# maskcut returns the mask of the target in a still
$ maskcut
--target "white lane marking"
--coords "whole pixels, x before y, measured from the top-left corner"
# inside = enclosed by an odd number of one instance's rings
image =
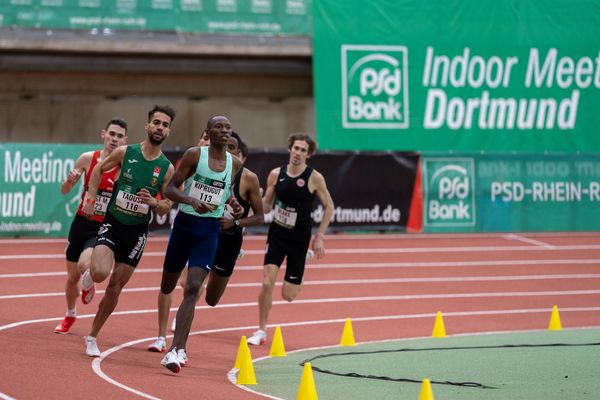
[[[556,274],[554,275],[520,275],[498,276],[478,276],[444,277],[410,278],[386,278],[364,279],[332,280],[307,280],[303,281],[304,285],[312,286],[323,285],[354,285],[359,284],[366,285],[370,284],[391,283],[445,282],[461,282],[466,281],[470,282],[487,281],[521,281],[544,280],[579,279],[600,279],[600,274]],[[24,298],[55,297],[60,296],[64,296],[64,292],[50,292],[48,293],[18,294],[10,295],[1,295],[0,300],[6,300]],[[263,284],[259,282],[252,282],[250,283],[228,283],[227,288],[240,288],[259,287]],[[137,288],[125,288],[122,292],[140,292],[153,291],[158,292],[159,287],[139,287]],[[97,289],[97,293],[101,294],[106,291]],[[281,286],[283,282],[277,282],[275,286]]]
[[[32,259],[63,259],[66,255],[59,253],[59,254],[55,253],[51,254],[24,254],[4,255],[0,256],[0,260],[9,260]]]
[[[102,371],[101,363],[110,355],[125,348],[130,347],[145,342],[150,342],[156,339],[154,337],[133,340],[111,348],[103,352],[100,357],[92,360],[92,369],[100,378],[104,379],[109,383],[113,384],[124,390],[142,397],[150,399],[156,399],[156,397],[133,388],[119,382]],[[518,314],[549,313],[549,309],[518,309],[516,310],[474,311],[462,312],[452,312],[444,313],[444,317],[465,316],[499,315]],[[437,313],[423,313],[421,314],[408,314],[352,318],[352,322],[360,322],[390,320],[407,319],[435,318]],[[267,327],[274,328],[277,326],[286,327],[331,324],[341,324],[345,322],[346,318],[334,319],[318,320],[284,323],[276,323],[268,324]],[[202,335],[206,334],[248,330],[254,329],[257,326],[247,326],[224,328],[190,332],[190,335]],[[600,311],[600,307],[577,307],[573,308],[565,308],[561,309],[562,313],[587,311],[594,312]],[[255,391],[254,393],[270,398],[274,398]],[[162,368],[157,362],[157,369]],[[167,338],[171,338],[174,335],[168,335]],[[254,363],[259,360],[253,360]]]
[[[510,266],[533,265],[545,265],[600,264],[600,259],[546,259],[524,260],[497,260],[465,261],[401,262],[377,263],[330,263],[307,264],[306,269],[338,268],[342,269],[353,268],[402,268],[425,267],[479,267]],[[36,272],[5,274],[0,274],[0,279],[7,278],[20,278],[37,277],[60,276],[65,276],[68,274],[64,272]],[[246,271],[263,270],[263,265],[256,265],[252,266],[236,266],[235,271]],[[137,268],[135,274],[146,273],[162,273],[163,268]]]
[[[599,294],[600,291],[568,291],[558,292],[549,292],[485,293],[476,294],[470,293],[446,295],[420,295],[398,296],[386,296],[351,298],[316,299],[306,300],[297,300],[294,304],[311,303],[328,303],[335,302],[396,300],[434,298],[483,297],[529,296],[564,295],[570,296],[578,294]],[[112,384],[141,397],[152,399],[158,399],[153,396],[122,384],[103,373],[100,366],[103,359],[118,350],[138,343],[155,340],[154,336],[129,342],[103,352],[100,358],[93,361],[93,369],[101,378]],[[485,311],[451,312],[444,313],[447,317],[458,316],[490,315],[505,314],[550,312],[548,309],[526,309],[524,310],[499,310]],[[436,315],[432,313],[419,314],[353,318],[354,322],[365,321],[432,317]],[[291,323],[270,324],[269,327],[282,326],[288,326],[311,325],[329,323],[339,323],[344,322],[346,318],[315,321],[307,321]],[[0,331],[24,325],[52,321],[60,321],[63,317],[58,318],[49,318],[16,322],[0,327]],[[246,327],[225,328],[202,331],[191,332],[192,335],[239,330],[250,330],[255,326],[244,326]],[[561,309],[561,312],[593,312],[600,311],[600,307],[584,307],[570,308],[566,307]],[[155,308],[150,310],[137,310],[114,312],[113,315],[127,315],[158,312]],[[246,303],[224,304],[220,306],[224,308],[243,307],[256,307],[256,302]],[[79,315],[78,318],[93,318],[95,314]],[[290,304],[285,301],[274,301],[275,305]],[[197,306],[196,309],[208,309],[213,307],[205,306]],[[172,307],[171,311],[176,310]]]
[[[336,303],[376,301],[393,301],[414,300],[437,299],[477,298],[496,297],[533,297],[556,296],[569,296],[596,295],[600,294],[600,290],[574,290],[572,291],[550,291],[528,292],[495,292],[473,293],[433,294],[382,296],[347,297],[343,298],[324,298],[295,300],[293,304]],[[30,324],[57,321],[61,321],[63,316],[58,317],[31,320],[19,321],[0,326],[0,331]],[[141,310],[115,311],[110,315],[132,315],[139,314],[156,313],[158,309],[143,309]],[[219,308],[257,307],[257,302],[247,302],[243,303],[218,304]],[[76,316],[79,319],[95,318],[95,314],[84,314]],[[288,305],[292,304],[284,300],[273,301],[273,305]],[[212,309],[215,307],[207,306],[196,306],[195,310]],[[171,308],[170,311],[177,311],[177,308]]]
[[[465,333],[450,335],[453,337],[473,337],[490,335],[495,334],[510,334],[534,332],[541,331],[539,332],[547,331],[539,329],[540,330],[528,330],[496,331],[469,333]],[[258,392],[248,386],[242,385],[238,385],[236,382],[239,370],[235,369],[231,369],[227,376],[230,383],[245,391],[268,398],[279,400],[285,400]],[[421,337],[416,337],[396,339],[389,339],[370,341],[356,342],[356,345],[363,345],[394,342],[399,342],[430,339],[432,336],[425,336]],[[318,346],[293,350],[286,353],[290,354],[318,350],[323,350],[335,348],[340,348],[339,344],[333,344],[335,345]],[[600,328],[600,326],[593,326],[589,327],[585,327],[569,328],[569,330],[575,330],[596,329]],[[271,358],[269,355],[253,359],[253,363],[254,363]]]
[[[327,240],[399,240],[429,239],[433,240],[444,239],[451,239],[466,240],[472,238],[505,238],[506,233],[388,233],[380,234],[376,233],[366,234],[343,234],[331,233],[326,235]],[[575,238],[596,238],[600,236],[600,232],[532,232],[524,234],[530,237]],[[0,238],[0,245],[23,244],[45,244],[62,243],[66,244],[67,238],[26,238],[8,239]],[[253,241],[266,241],[266,235],[254,234],[244,235],[244,240]],[[149,238],[149,243],[159,242],[168,242],[169,234],[164,235],[154,235]]]
[[[101,368],[100,364],[104,358],[113,353],[124,347],[117,346],[110,349],[102,353],[101,353],[100,357],[96,357],[92,362],[92,369],[99,377],[107,382],[124,390],[140,397],[152,400],[161,400],[159,398],[125,385],[113,379],[104,373]],[[156,338],[152,338],[153,341]]]
[[[520,235],[511,233],[511,234],[506,235],[506,238],[510,240],[515,240],[538,246],[547,249],[553,249],[557,246],[551,244],[530,238]]]
[[[571,245],[553,246],[549,248],[540,247],[539,245],[531,246],[466,246],[438,247],[378,248],[360,248],[338,249],[327,249],[326,254],[382,254],[415,253],[448,253],[471,252],[505,252],[528,251],[542,251],[540,250],[555,251],[588,250],[600,250],[600,244],[583,244],[579,245]],[[64,258],[64,254],[51,253],[53,254],[39,254],[29,255],[25,254],[5,255],[0,256],[0,260],[40,259],[60,259]],[[164,251],[160,251],[154,252],[151,251],[143,253],[145,257],[164,257]],[[263,255],[265,250],[246,250],[245,255]]]

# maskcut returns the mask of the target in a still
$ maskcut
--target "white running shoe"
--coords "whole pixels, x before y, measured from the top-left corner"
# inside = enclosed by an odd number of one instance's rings
[[[242,259],[245,255],[245,250],[241,249],[240,248],[237,258],[238,260]]]
[[[307,250],[306,256],[306,260],[309,260],[313,258],[314,256],[314,251],[309,249],[310,250]]]
[[[167,353],[163,358],[161,361],[161,365],[165,366],[169,370],[174,373],[179,373],[181,366],[179,362],[179,358],[178,355],[177,350],[178,349],[174,348],[168,352]]]
[[[98,357],[102,354],[101,353],[97,345],[97,340],[95,337],[87,336],[85,337],[86,345],[86,355],[90,357]]]
[[[178,349],[177,352],[179,362],[182,367],[187,365],[188,359],[185,349]]]
[[[148,347],[148,351],[155,352],[162,352],[166,351],[166,341],[165,337],[160,336]]]
[[[171,331],[174,332],[175,332],[176,328],[176,317],[174,317],[171,324]]]
[[[251,337],[247,339],[247,343],[251,345],[256,345],[254,346],[262,345],[266,343],[267,335],[265,331],[259,329],[259,330],[255,331]]]

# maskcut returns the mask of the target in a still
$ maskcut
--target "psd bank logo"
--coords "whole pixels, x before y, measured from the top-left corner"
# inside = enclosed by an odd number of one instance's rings
[[[342,101],[342,124],[344,128],[354,129],[359,128],[396,129],[405,129],[409,127],[408,86],[408,65],[407,48],[403,46],[350,45],[342,45],[341,51]]]
[[[425,158],[423,162],[425,212],[424,225],[432,227],[463,227],[474,226],[476,222],[474,182],[474,160],[470,158]]]

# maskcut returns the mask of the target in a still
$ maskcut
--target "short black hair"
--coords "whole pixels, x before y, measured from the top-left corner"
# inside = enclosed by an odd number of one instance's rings
[[[223,115],[214,115],[208,119],[207,122],[206,129],[211,129],[214,124],[216,119],[221,118],[227,119],[227,121],[231,122],[228,117],[227,117]]]
[[[232,130],[231,135],[231,136],[235,138],[237,140],[238,144],[238,148],[241,153],[243,157],[247,157],[248,153],[248,147],[244,141],[243,141],[238,133]]]
[[[104,129],[107,130],[109,126],[114,124],[115,125],[122,127],[127,133],[128,125],[127,127],[127,123],[124,119],[120,118],[111,118],[113,119],[109,120]]]
[[[174,109],[167,105],[154,105],[152,109],[149,110],[148,115],[148,122],[150,122],[154,114],[154,113],[159,112],[163,113],[169,116],[171,120],[171,124],[175,118],[176,114]]]

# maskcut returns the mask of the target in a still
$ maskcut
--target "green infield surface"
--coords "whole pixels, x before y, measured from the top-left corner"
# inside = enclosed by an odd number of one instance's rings
[[[285,357],[255,359],[254,368],[257,384],[243,386],[252,391],[282,399],[296,399],[305,361],[311,363],[318,400],[359,399],[397,399],[418,400],[423,379],[429,379],[435,399],[469,400],[600,399],[600,328],[510,333],[501,333],[417,339],[360,344],[353,346],[320,348],[287,353]]]

